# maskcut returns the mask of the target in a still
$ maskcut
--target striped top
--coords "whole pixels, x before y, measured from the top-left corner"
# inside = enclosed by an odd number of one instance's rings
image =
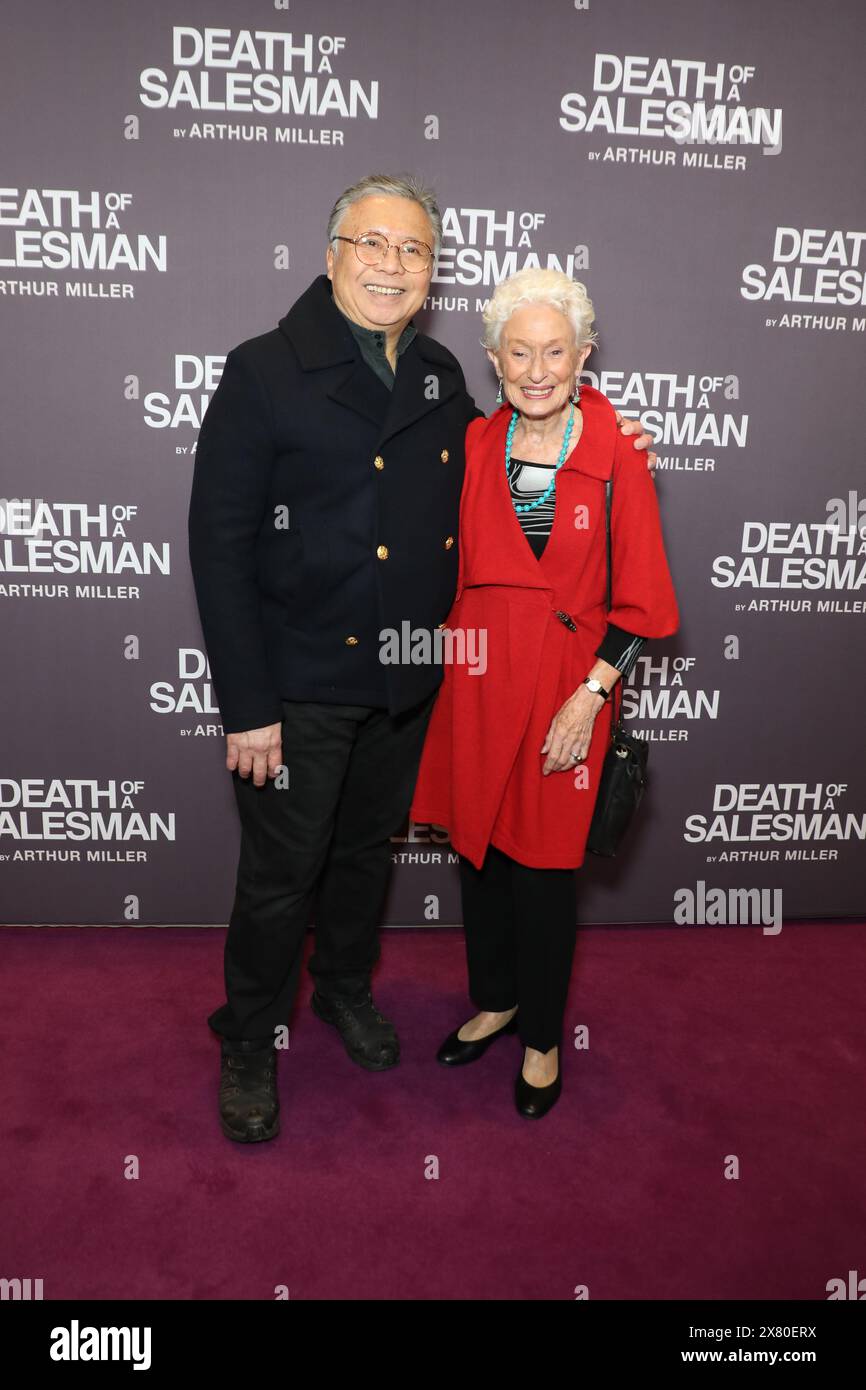
[[[541,495],[548,485],[554,466],[529,462],[512,457],[509,464],[508,480],[513,506],[531,502]],[[618,669],[624,679],[629,675],[646,639],[608,623],[607,632],[595,655]],[[556,493],[555,489],[543,504],[531,511],[515,513],[522,529],[537,559],[541,558],[553,526]]]

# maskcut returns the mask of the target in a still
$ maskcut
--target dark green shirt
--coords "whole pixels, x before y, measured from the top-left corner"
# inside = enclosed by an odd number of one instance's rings
[[[385,354],[386,336],[384,331],[368,329],[354,322],[344,314],[343,315],[359,346],[362,358],[389,390],[393,389],[395,374]],[[403,331],[397,345],[397,354],[398,358],[415,337],[417,330],[411,322]]]

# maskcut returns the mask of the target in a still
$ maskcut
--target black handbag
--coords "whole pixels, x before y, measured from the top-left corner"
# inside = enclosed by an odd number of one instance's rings
[[[648,741],[626,732],[622,724],[621,678],[616,682],[611,698],[614,703],[611,724],[611,743],[603,763],[599,788],[586,844],[588,852],[605,857],[614,857],[643,796],[647,781]],[[606,483],[607,609],[612,607],[611,560],[611,525],[612,477]],[[619,716],[616,700],[620,693]]]

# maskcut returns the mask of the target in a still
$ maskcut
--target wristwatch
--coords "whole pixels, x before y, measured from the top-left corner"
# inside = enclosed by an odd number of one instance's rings
[[[596,678],[586,677],[583,683],[593,693],[600,694],[605,701],[609,698],[610,692],[602,686]]]

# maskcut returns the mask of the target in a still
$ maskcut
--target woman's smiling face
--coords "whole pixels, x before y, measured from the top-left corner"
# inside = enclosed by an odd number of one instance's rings
[[[506,398],[522,414],[531,419],[543,419],[564,409],[575,387],[576,380],[592,345],[578,349],[572,324],[559,309],[544,303],[519,304],[502,328],[499,347],[487,353],[501,377]]]

